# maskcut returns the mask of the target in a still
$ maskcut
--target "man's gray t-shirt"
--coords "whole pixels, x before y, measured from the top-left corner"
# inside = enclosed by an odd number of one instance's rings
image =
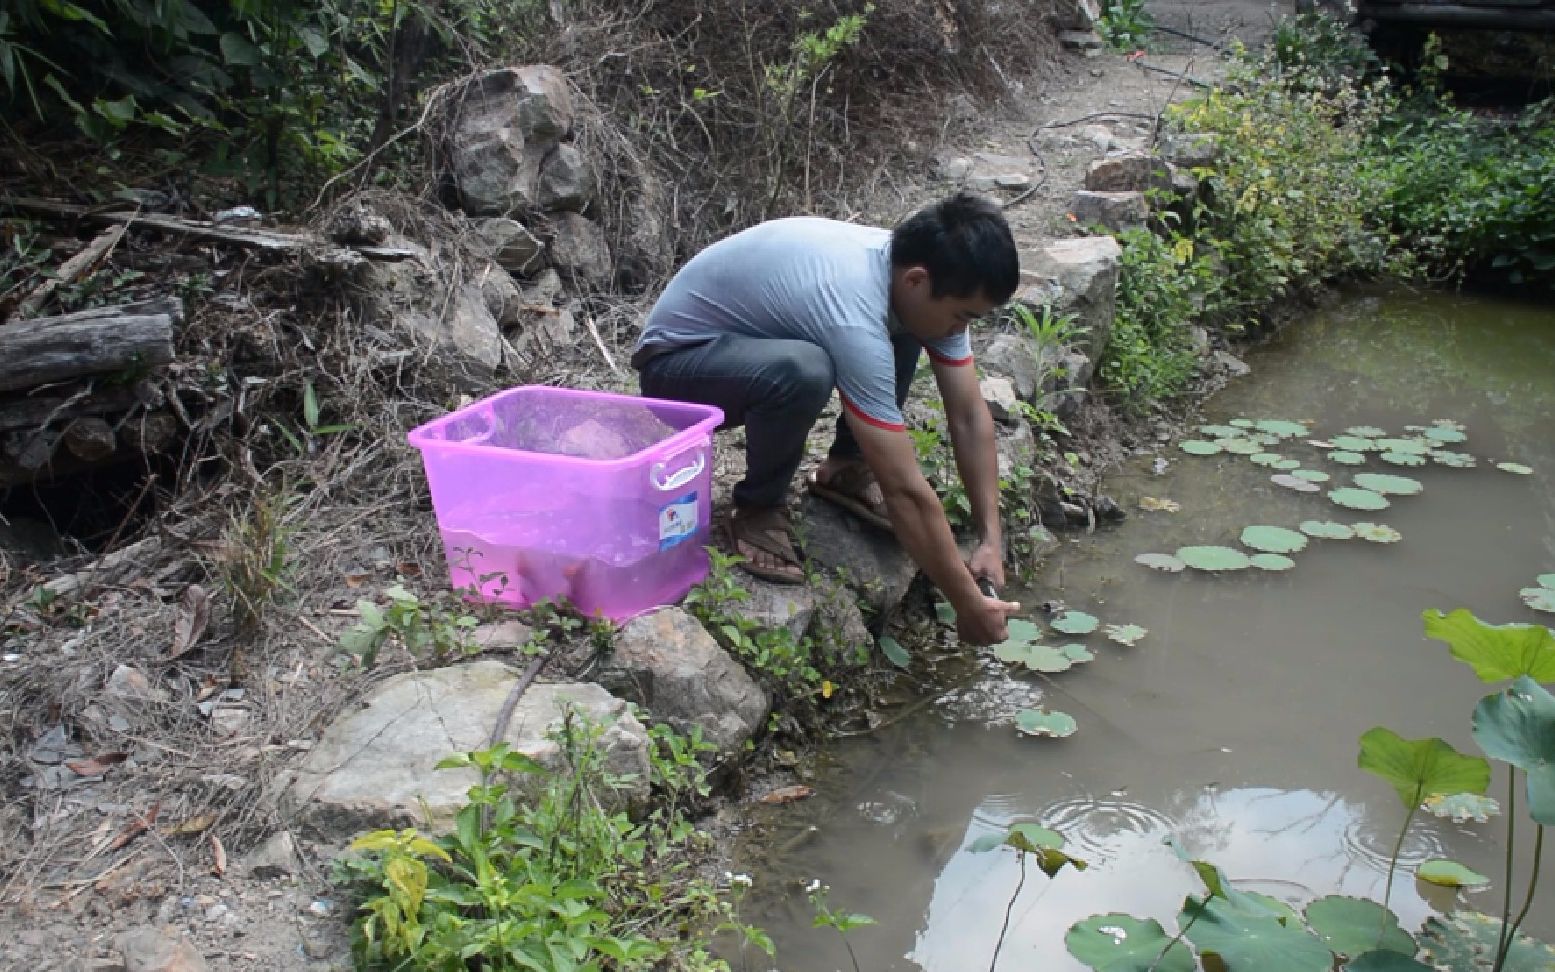
[[[717,242],[694,257],[674,277],[650,313],[631,360],[637,366],[659,353],[711,341],[724,334],[808,341],[826,350],[832,362],[843,405],[870,424],[894,430],[905,426],[896,403],[892,335],[904,330],[890,310],[890,231],[820,218],[797,217],[768,221]],[[970,365],[972,358],[969,337],[963,332],[924,345],[933,360],[952,365]]]

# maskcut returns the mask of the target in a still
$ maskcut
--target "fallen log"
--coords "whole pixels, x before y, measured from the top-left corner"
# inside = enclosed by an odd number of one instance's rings
[[[112,373],[167,364],[174,359],[174,326],[182,322],[182,303],[174,298],[163,298],[142,303],[92,309],[65,315],[40,318],[0,325],[0,391],[13,391],[92,374]]]

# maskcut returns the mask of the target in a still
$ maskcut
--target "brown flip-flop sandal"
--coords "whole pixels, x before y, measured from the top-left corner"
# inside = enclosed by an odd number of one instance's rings
[[[776,557],[785,565],[796,569],[798,573],[787,573],[781,568],[764,567],[746,558],[738,565],[753,576],[776,584],[799,585],[805,581],[803,568],[786,530],[776,525],[765,525],[758,519],[738,518],[732,512],[721,522],[721,536],[729,552],[740,555],[739,546],[741,542]]]
[[[864,464],[845,465],[838,471],[833,473],[827,482],[821,483],[813,472],[808,482],[808,489],[813,495],[826,500],[846,510],[867,523],[887,532],[893,532],[893,527],[888,516],[861,500],[862,493],[876,483],[873,475]]]

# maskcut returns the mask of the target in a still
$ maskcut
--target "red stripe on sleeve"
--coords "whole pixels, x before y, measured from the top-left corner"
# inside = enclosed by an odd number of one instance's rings
[[[839,391],[839,396],[845,407],[856,416],[872,426],[888,431],[905,431],[905,423],[892,423],[883,421],[867,414]]]
[[[951,358],[940,354],[931,348],[924,348],[932,360],[937,363],[954,367],[960,367],[972,364],[974,356],[968,355],[962,358]]]

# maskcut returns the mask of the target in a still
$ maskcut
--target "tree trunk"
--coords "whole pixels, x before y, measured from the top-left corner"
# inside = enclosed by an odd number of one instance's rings
[[[174,326],[182,322],[182,306],[176,298],[162,298],[142,303],[94,309],[61,316],[38,318],[0,326],[0,391],[12,391],[93,374],[115,373],[158,366],[172,361]]]

